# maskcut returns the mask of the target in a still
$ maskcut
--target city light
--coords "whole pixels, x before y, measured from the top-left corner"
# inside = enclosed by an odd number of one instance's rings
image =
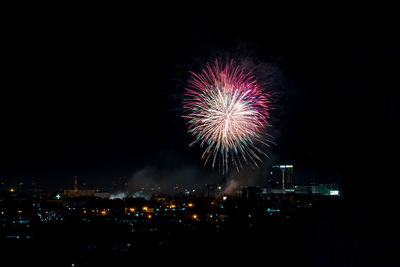
[[[10,192],[14,192],[16,190],[14,188],[10,188]]]
[[[29,206],[35,210],[40,224],[57,224],[69,227],[70,216],[89,227],[100,227],[104,230],[103,224],[113,224],[112,228],[122,227],[124,233],[128,233],[127,243],[136,238],[145,238],[146,233],[152,234],[156,232],[163,234],[170,229],[178,228],[188,232],[197,231],[205,226],[220,232],[230,228],[233,222],[238,224],[246,222],[253,229],[253,225],[263,222],[277,218],[290,221],[295,216],[297,211],[305,208],[311,209],[311,199],[319,197],[319,195],[300,195],[295,191],[290,200],[293,216],[281,208],[280,200],[284,198],[288,199],[288,195],[281,194],[271,195],[265,193],[252,196],[254,201],[261,200],[248,205],[247,200],[241,197],[238,191],[237,196],[220,194],[215,186],[212,198],[205,199],[194,196],[189,199],[169,198],[155,201],[151,199],[132,199],[124,201],[117,201],[103,202],[98,200],[63,197],[58,201],[54,201],[56,194],[48,194],[45,200],[41,195],[38,199],[32,198],[32,202]],[[36,225],[29,216],[22,216],[28,211],[19,205],[13,212],[14,217],[10,217],[10,226],[7,233],[3,234],[4,238],[15,240],[15,242],[23,242],[27,240],[35,242],[40,236],[34,234],[37,229]],[[324,190],[324,195],[339,195],[340,190],[330,190],[337,188],[333,185]],[[243,187],[241,192],[243,197],[251,189],[261,189],[257,187]],[[263,213],[255,212],[254,205],[262,207]],[[0,220],[4,215],[4,208],[0,205]],[[15,194],[10,194],[13,198],[15,198]],[[141,246],[139,241],[136,246]],[[58,204],[58,208],[53,207]]]
[[[330,195],[339,195],[339,191],[337,190],[330,190]]]
[[[286,168],[293,168],[293,165],[280,165],[280,168],[283,168],[281,169]]]

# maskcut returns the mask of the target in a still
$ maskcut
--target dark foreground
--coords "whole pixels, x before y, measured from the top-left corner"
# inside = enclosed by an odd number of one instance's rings
[[[228,265],[246,264],[246,266],[290,266],[301,264],[305,266],[395,266],[392,257],[399,248],[399,234],[394,220],[381,221],[385,216],[382,211],[353,208],[340,198],[315,196],[277,195],[266,198],[252,198],[234,197],[214,199],[210,198],[154,199],[147,201],[143,199],[108,200],[81,198],[55,201],[31,199],[3,198],[1,206],[1,257],[10,264],[1,266],[74,266],[135,266],[143,264],[149,266],[162,264],[187,265],[205,264],[212,265],[221,264]]]

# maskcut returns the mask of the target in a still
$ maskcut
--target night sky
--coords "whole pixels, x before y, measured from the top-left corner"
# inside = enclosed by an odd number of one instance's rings
[[[166,172],[189,168],[221,179],[218,172],[202,165],[199,149],[187,147],[191,139],[188,135],[181,114],[181,96],[190,70],[197,70],[210,59],[223,55],[247,57],[258,63],[273,66],[277,70],[272,118],[274,141],[277,145],[268,150],[272,159],[261,166],[260,173],[274,163],[295,164],[295,174],[299,180],[323,182],[342,182],[352,193],[370,189],[372,183],[391,174],[391,168],[383,170],[377,166],[394,163],[395,159],[388,156],[398,129],[398,99],[395,95],[400,51],[387,37],[387,32],[364,25],[329,25],[321,31],[299,26],[286,28],[265,22],[244,25],[156,24],[143,27],[137,23],[130,24],[87,21],[80,22],[39,20],[35,23],[15,22],[6,34],[5,69],[0,96],[0,148],[0,178],[11,183],[20,179],[35,180],[52,188],[61,188],[72,183],[72,177],[77,174],[84,183],[109,187],[114,176],[130,176],[148,166]]]

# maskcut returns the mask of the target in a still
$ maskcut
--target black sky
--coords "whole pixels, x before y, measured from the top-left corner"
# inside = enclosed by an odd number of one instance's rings
[[[277,145],[270,150],[274,163],[285,162],[295,164],[298,175],[324,182],[340,179],[352,189],[368,176],[368,183],[374,182],[366,166],[375,166],[393,160],[385,156],[391,145],[389,141],[394,139],[398,121],[398,99],[395,95],[400,51],[390,38],[390,31],[372,30],[368,24],[355,24],[350,27],[333,24],[319,30],[306,27],[288,28],[265,22],[243,25],[230,25],[170,24],[159,23],[144,26],[137,23],[112,23],[88,20],[76,22],[69,20],[38,20],[9,22],[4,41],[8,48],[3,50],[5,71],[0,95],[1,135],[0,177],[10,181],[35,178],[43,183],[62,185],[69,184],[73,175],[78,175],[89,184],[110,186],[112,177],[122,175],[129,176],[147,166],[165,169],[175,169],[184,166],[203,169],[198,150],[188,148],[189,141],[180,112],[180,98],[189,70],[198,68],[201,63],[221,54],[239,55],[244,54],[259,62],[274,64],[280,73],[273,120]],[[378,174],[381,169],[373,167],[372,172]]]

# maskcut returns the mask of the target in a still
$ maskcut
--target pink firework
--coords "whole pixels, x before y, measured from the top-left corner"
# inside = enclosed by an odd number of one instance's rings
[[[205,147],[202,157],[205,161],[205,165],[212,158],[212,168],[218,162],[224,173],[228,171],[230,162],[238,169],[243,166],[242,162],[257,166],[257,161],[261,161],[260,155],[266,155],[262,150],[263,145],[268,146],[264,129],[269,125],[267,120],[269,113],[270,96],[265,91],[255,77],[244,69],[233,60],[223,63],[217,60],[213,64],[209,64],[198,74],[192,72],[186,90],[183,103],[184,111],[184,117],[188,126],[188,132],[196,138],[189,146],[199,142],[201,147]]]

